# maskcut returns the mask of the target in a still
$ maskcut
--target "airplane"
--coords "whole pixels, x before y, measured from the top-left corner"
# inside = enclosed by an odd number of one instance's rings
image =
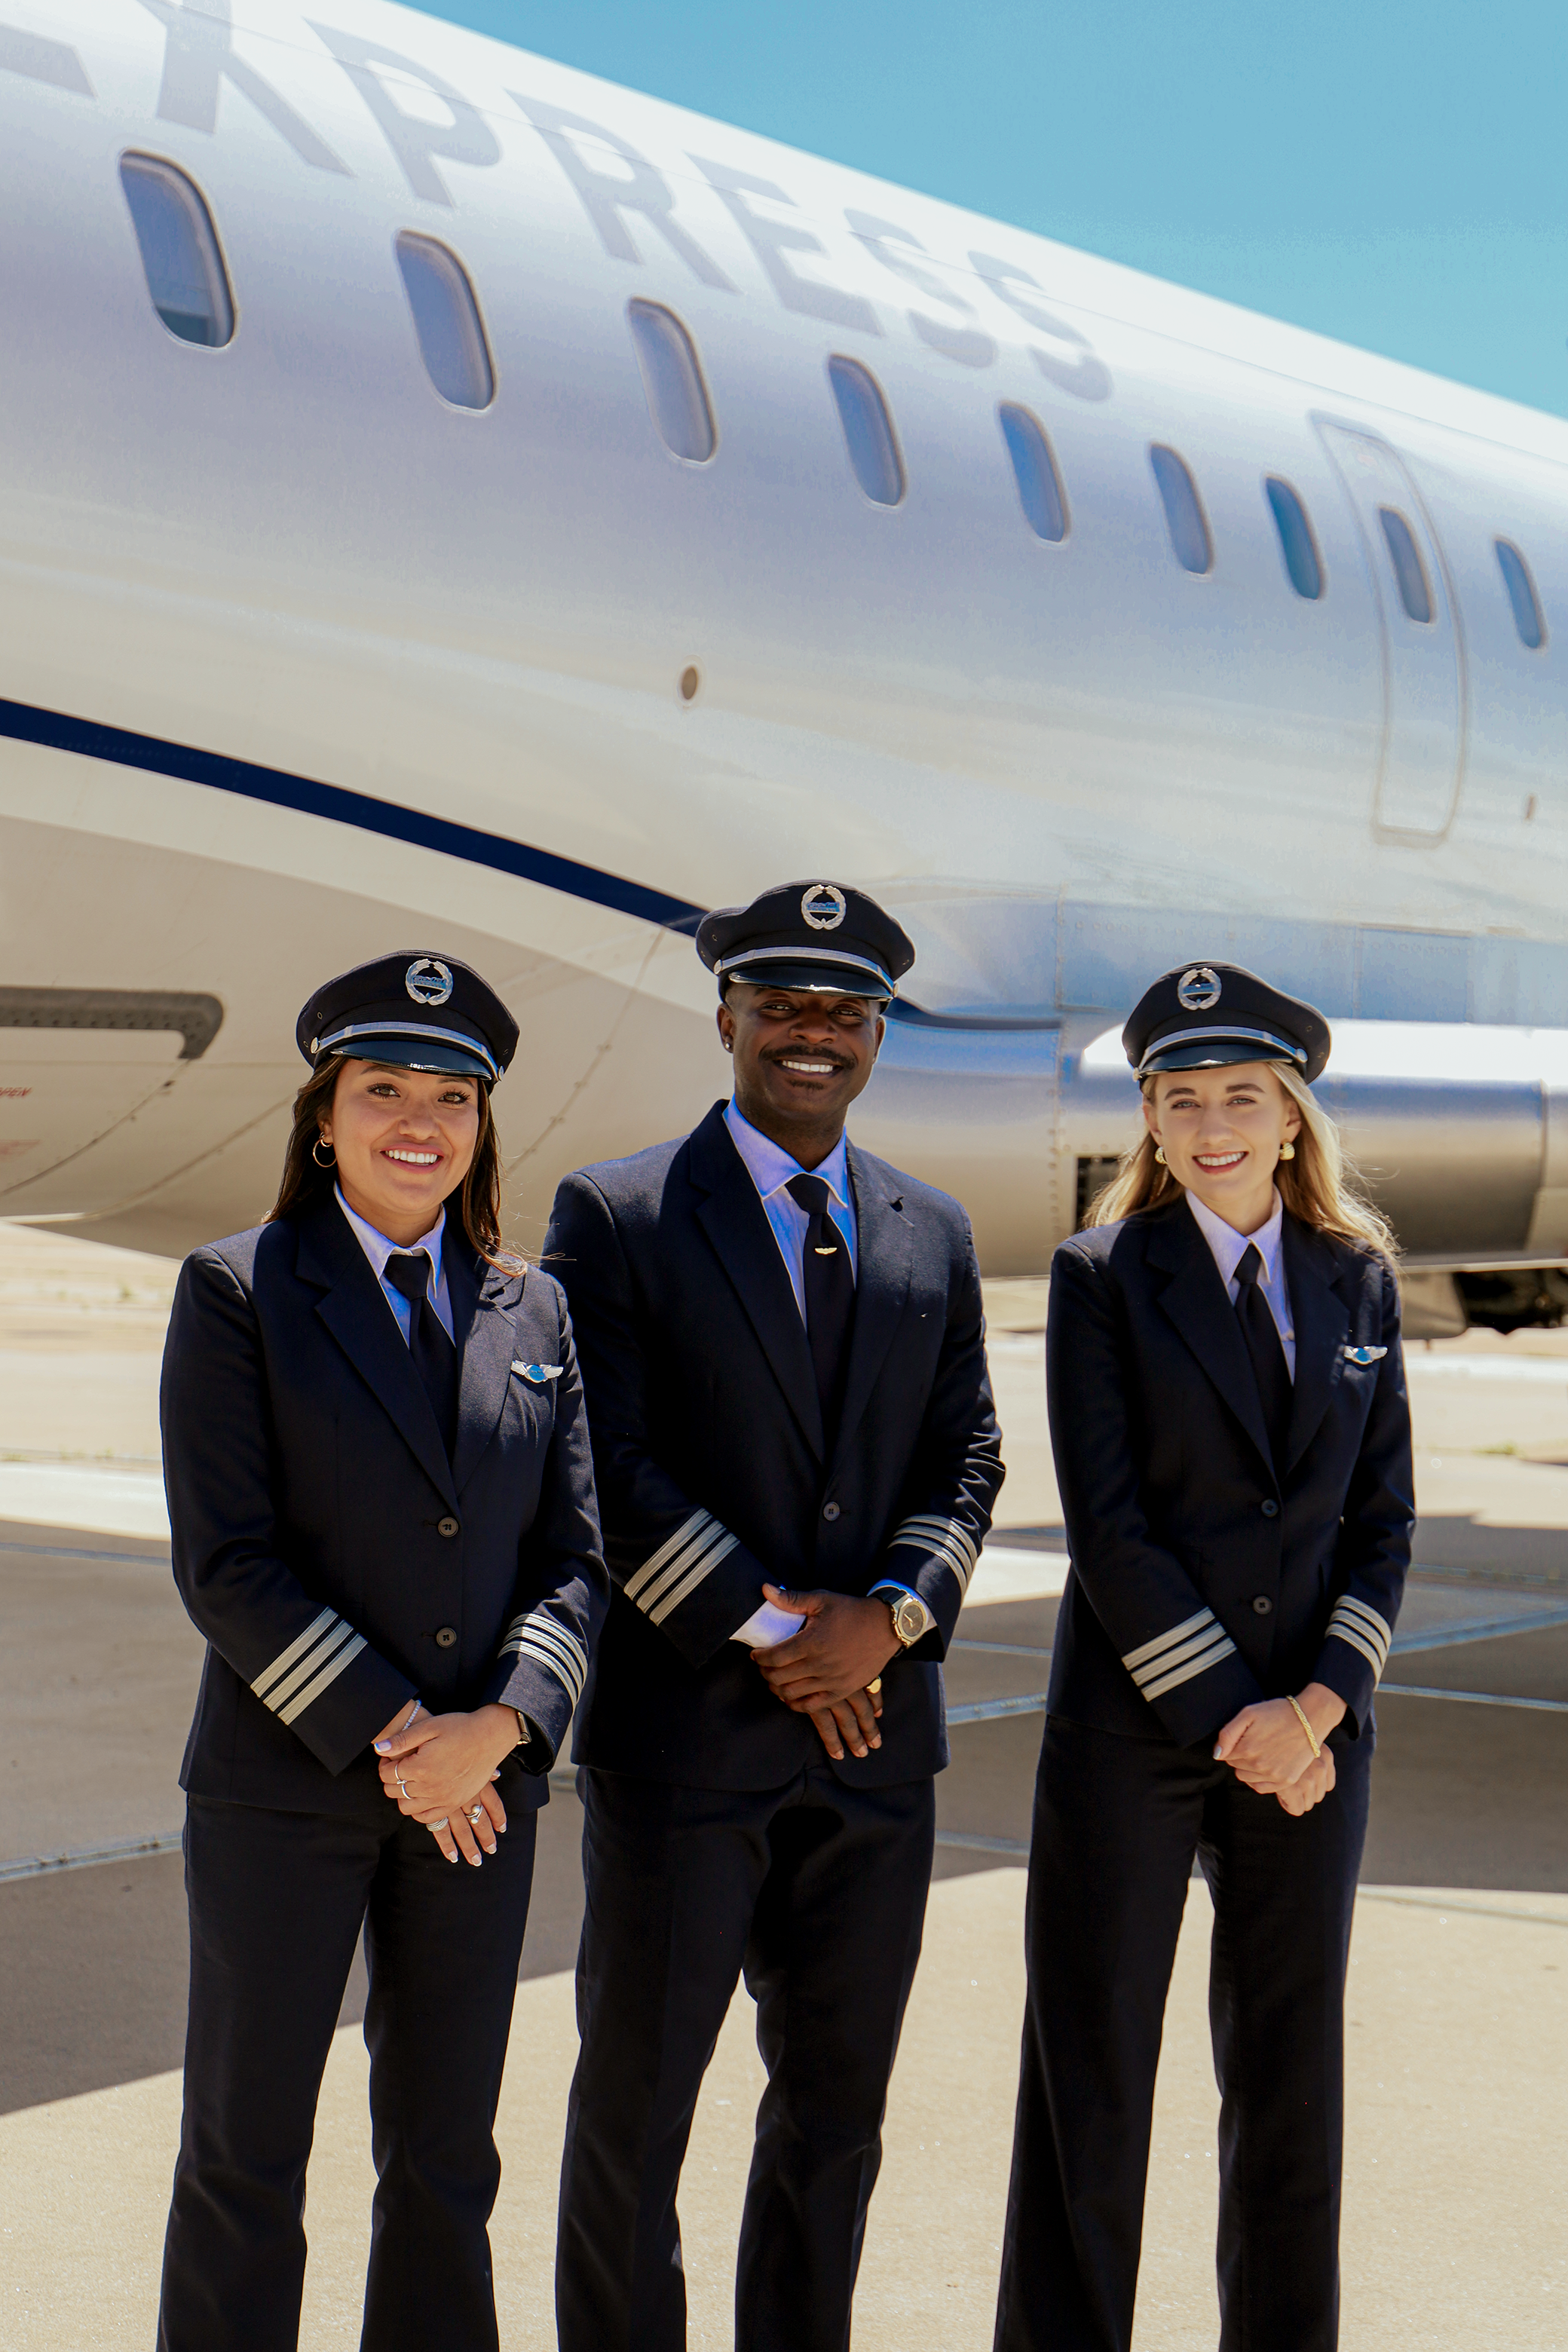
[[[1559,1318],[1568,1299],[1568,801],[1563,635],[1568,628],[1568,425],[795,152],[377,0],[5,0],[0,50],[7,272],[0,606],[0,1214],[172,1255],[267,1213],[296,1085],[295,1010],[321,977],[390,950],[468,959],[507,996],[523,1043],[498,1099],[513,1236],[537,1248],[561,1171],[684,1129],[723,1084],[695,919],[791,875],[871,888],[900,916],[920,950],[854,1129],[868,1146],[965,1201],[987,1275],[1038,1275],[1134,1130],[1138,1100],[1116,1034],[1148,979],[1174,964],[1242,961],[1321,1006],[1339,1041],[1322,1091],[1399,1231],[1413,1330]]]

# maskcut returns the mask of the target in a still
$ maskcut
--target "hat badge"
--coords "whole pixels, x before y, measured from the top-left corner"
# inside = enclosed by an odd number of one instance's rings
[[[801,913],[807,925],[815,930],[826,930],[838,928],[846,919],[847,902],[844,892],[835,886],[825,883],[815,883],[806,889],[801,900]]]
[[[446,1003],[453,992],[454,982],[451,971],[444,962],[433,958],[419,958],[410,964],[405,974],[406,993],[416,1003],[432,1009]]]
[[[1183,974],[1176,987],[1177,1001],[1188,1012],[1207,1012],[1219,1003],[1222,992],[1220,980],[1211,967],[1193,967]]]

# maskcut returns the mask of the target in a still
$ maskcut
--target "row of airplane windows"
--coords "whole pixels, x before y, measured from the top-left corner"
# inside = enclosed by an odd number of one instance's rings
[[[155,310],[172,334],[189,343],[220,349],[233,338],[236,308],[215,227],[204,196],[184,173],[152,155],[127,153],[120,171]],[[482,412],[496,397],[496,374],[474,289],[456,255],[437,241],[407,231],[396,238],[396,254],[424,364],[437,394],[454,407]],[[652,423],[672,455],[697,467],[712,460],[719,443],[712,405],[696,347],[684,323],[667,307],[638,299],[627,304],[627,316]],[[901,503],[909,487],[902,455],[885,394],[860,362],[835,354],[826,366],[851,469],[868,500],[889,509]],[[1005,401],[997,415],[1024,518],[1038,539],[1064,542],[1070,528],[1067,495],[1049,436],[1028,408]],[[1154,443],[1148,453],[1173,555],[1184,570],[1201,576],[1214,569],[1214,540],[1193,473],[1175,448]],[[1289,482],[1271,475],[1264,485],[1288,578],[1299,597],[1316,602],[1326,593],[1326,572],[1305,504]],[[1416,533],[1398,508],[1382,504],[1377,510],[1394,584],[1409,621],[1425,627],[1436,622],[1436,604]],[[1546,643],[1545,620],[1529,566],[1515,544],[1499,537],[1493,546],[1518,635],[1527,649],[1541,650]]]

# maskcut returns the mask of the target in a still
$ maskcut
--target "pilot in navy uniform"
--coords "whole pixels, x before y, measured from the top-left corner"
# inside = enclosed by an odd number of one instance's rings
[[[209,1648],[183,1769],[191,1975],[183,2129],[164,2252],[160,2352],[286,2352],[297,2343],[305,2256],[305,2180],[320,2084],[362,1926],[370,1988],[365,2020],[376,2187],[362,2343],[367,2352],[493,2352],[498,2340],[487,2226],[500,2171],[492,2135],[548,1770],[584,1683],[607,1598],[580,1381],[560,1286],[500,1248],[499,1153],[489,1097],[517,1047],[517,1025],[486,982],[456,960],[403,952],[349,972],[314,993],[297,1032],[312,1073],[297,1097],[279,1197],[266,1224],[195,1251],[180,1274],[163,1363],[162,1417],[175,1580]]]
[[[997,2328],[997,2352],[1124,2352],[1131,2340],[1155,2076],[1168,1983],[1195,1853],[1214,1899],[1210,2010],[1220,2091],[1218,2267],[1223,2352],[1331,2352],[1337,2339],[1343,1991],[1373,1743],[1373,1696],[1392,1641],[1414,1529],[1411,1443],[1390,1239],[1379,1217],[1345,1189],[1336,1131],[1309,1091],[1331,1050],[1322,1017],[1247,971],[1216,962],[1169,971],[1146,992],[1122,1037],[1143,1095],[1144,1130],[1084,1231],[1055,1253],[1046,1346],[1051,1429],[1072,1563],[1058,1619],[1036,1800],[1027,1910],[1028,2001]]]
[[[844,1115],[872,1073],[886,1004],[914,953],[900,926],[859,891],[796,882],[703,919],[697,948],[720,983],[719,1031],[733,1059],[734,1093],[686,1138],[570,1175],[558,1190],[545,1257],[566,1288],[578,1334],[614,1597],[574,1748],[585,1800],[586,1916],[577,1970],[582,2050],[568,2111],[556,2264],[562,2352],[680,2352],[687,2323],[677,2189],[700,2084],[743,1967],[769,2081],[760,2108],[738,2260],[736,2338],[743,2352],[843,2352],[889,2079],[920,1947],[933,1843],[933,1775],[947,1762],[940,1670],[1002,1479],[972,1234],[958,1204],[847,1141]]]

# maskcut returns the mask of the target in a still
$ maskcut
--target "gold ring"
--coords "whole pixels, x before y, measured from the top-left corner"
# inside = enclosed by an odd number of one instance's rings
[[[881,1678],[879,1675],[867,1685],[868,1696],[875,1696],[880,1694],[881,1687]]]

